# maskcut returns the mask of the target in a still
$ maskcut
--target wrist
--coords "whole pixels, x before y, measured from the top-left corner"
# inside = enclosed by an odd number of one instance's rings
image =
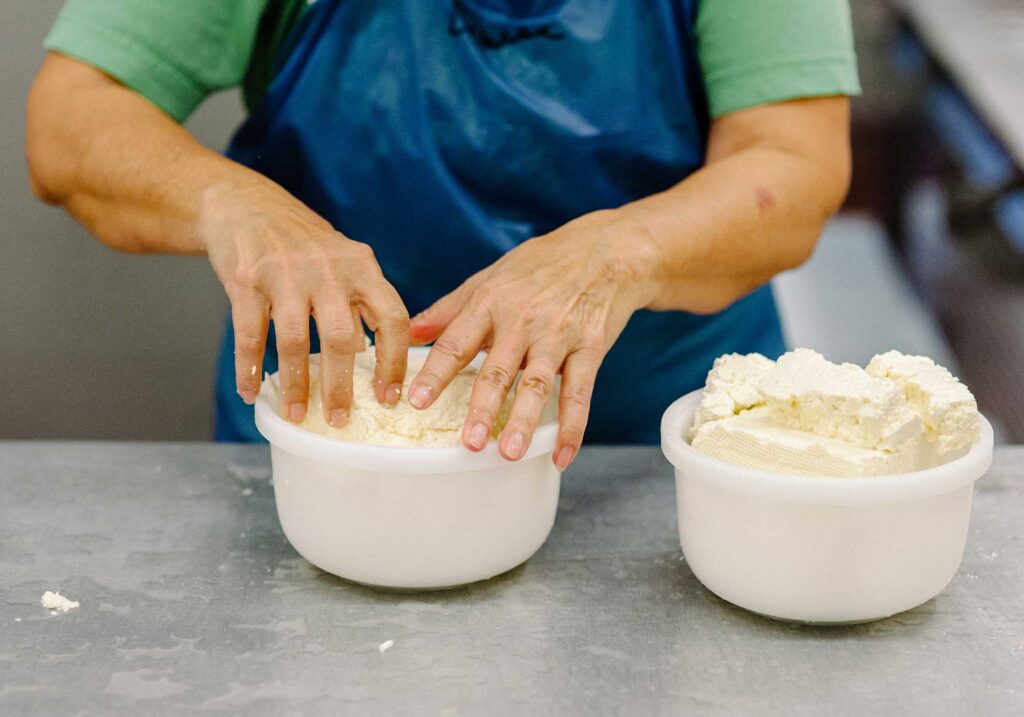
[[[259,217],[281,215],[289,200],[294,201],[281,187],[265,177],[240,165],[231,163],[212,168],[207,183],[199,191],[194,235],[198,243],[208,254],[214,245],[231,237]]]
[[[239,218],[235,207],[238,203],[240,193],[248,193],[244,186],[244,182],[239,182],[237,178],[224,177],[221,172],[217,172],[211,176],[208,182],[199,190],[194,231],[195,240],[206,253],[210,254],[216,241],[233,233],[228,230],[233,226],[237,226]]]
[[[645,308],[657,302],[663,258],[650,225],[628,206],[604,212],[605,231],[601,232],[601,248],[597,250],[608,260],[612,268],[612,277],[634,310]]]

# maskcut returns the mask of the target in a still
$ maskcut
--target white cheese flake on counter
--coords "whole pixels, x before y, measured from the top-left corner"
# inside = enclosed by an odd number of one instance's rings
[[[393,647],[395,643],[394,640],[388,640],[378,645],[378,651],[382,654],[386,652]]]
[[[45,591],[41,598],[41,606],[51,611],[51,614],[62,613],[66,613],[73,609],[79,608],[81,604],[77,601],[73,601],[62,595],[59,592]]]

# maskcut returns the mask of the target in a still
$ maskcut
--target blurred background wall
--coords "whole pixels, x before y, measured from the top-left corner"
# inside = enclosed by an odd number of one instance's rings
[[[103,247],[62,211],[38,203],[28,188],[24,156],[24,98],[44,55],[40,44],[62,5],[61,0],[16,0],[0,4],[0,254],[0,438],[62,437],[67,438],[184,439],[209,437],[211,429],[211,375],[228,303],[205,258],[131,257]],[[187,126],[210,147],[222,148],[243,114],[237,93],[225,93],[206,103]]]
[[[211,434],[212,373],[227,302],[205,258],[129,257],[104,248],[60,210],[40,205],[28,190],[23,152],[24,97],[43,56],[41,42],[60,7],[62,0],[0,1],[0,279],[0,438],[205,439]],[[816,347],[832,360],[866,361],[874,352],[892,348],[928,354],[961,373],[987,411],[1001,423],[1003,438],[1024,442],[1024,416],[1014,397],[1024,389],[1024,297],[1015,265],[1002,254],[995,273],[976,257],[1004,244],[988,214],[969,203],[966,211],[948,206],[972,194],[962,185],[963,172],[939,145],[922,115],[932,106],[925,88],[935,77],[934,59],[915,47],[901,49],[900,5],[926,6],[933,0],[851,0],[864,93],[854,104],[854,185],[844,214],[830,225],[812,262],[775,282],[791,343]],[[210,147],[223,148],[242,115],[239,97],[233,91],[210,99],[188,123],[188,128]],[[1019,40],[1024,39],[1024,0],[934,0],[934,6],[1000,6],[1011,19],[1020,11]],[[1013,27],[1000,20],[997,24],[1012,39]]]

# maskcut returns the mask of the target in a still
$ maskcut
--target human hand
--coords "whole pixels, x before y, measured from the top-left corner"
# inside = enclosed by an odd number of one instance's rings
[[[416,408],[427,408],[480,350],[489,350],[475,383],[461,440],[469,450],[483,450],[500,409],[521,367],[522,371],[508,421],[499,438],[499,453],[508,460],[519,460],[526,451],[555,384],[556,374],[562,374],[559,408],[559,434],[553,458],[560,471],[571,463],[580,448],[588,416],[593,386],[601,362],[635,310],[648,304],[651,289],[643,267],[648,246],[613,210],[586,215],[549,234],[526,241],[411,320],[411,332],[414,343],[434,343],[425,363],[410,385],[409,402]]]
[[[246,403],[254,403],[261,383],[261,367],[270,318],[274,320],[280,367],[280,383],[285,416],[295,423],[306,417],[309,388],[309,316],[315,317],[321,345],[321,382],[324,417],[334,428],[346,424],[351,406],[354,355],[364,349],[363,322],[376,333],[376,398],[383,403],[393,406],[399,399],[406,368],[409,333],[409,316],[395,288],[385,279],[370,247],[342,236],[332,226],[274,183],[261,181],[248,186],[210,189],[204,194],[198,230],[210,260],[229,297],[235,334],[235,362],[237,390]]]

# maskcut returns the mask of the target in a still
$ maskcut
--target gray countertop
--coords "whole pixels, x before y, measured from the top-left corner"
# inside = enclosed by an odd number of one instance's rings
[[[920,608],[878,623],[828,629],[772,622],[731,606],[704,590],[681,559],[674,522],[674,490],[670,468],[654,448],[587,448],[565,477],[558,519],[549,541],[528,564],[492,581],[449,592],[409,594],[379,592],[343,582],[308,565],[289,547],[276,521],[266,448],[204,445],[0,443],[0,714],[338,714],[347,712],[429,714],[679,714],[1023,714],[1024,695],[1024,448],[999,448],[992,471],[978,484],[970,538],[961,571],[944,594]],[[62,591],[82,606],[66,615],[52,615],[38,604],[47,589]],[[382,654],[377,647],[389,639],[395,645]]]

